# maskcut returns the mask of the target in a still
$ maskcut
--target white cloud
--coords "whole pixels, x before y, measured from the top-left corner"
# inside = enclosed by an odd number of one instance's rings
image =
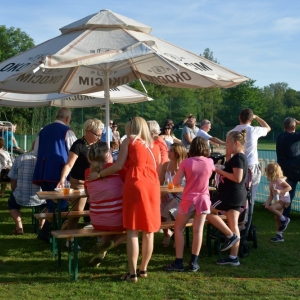
[[[300,33],[300,18],[292,17],[286,17],[284,18],[278,19],[275,23],[275,29],[279,31],[286,33],[284,34],[292,35]]]

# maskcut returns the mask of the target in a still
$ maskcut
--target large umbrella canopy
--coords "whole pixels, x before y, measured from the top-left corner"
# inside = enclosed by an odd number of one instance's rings
[[[0,106],[18,107],[22,108],[29,107],[39,107],[48,106],[78,108],[84,107],[103,106],[105,105],[104,91],[103,91],[83,95],[75,94],[59,94],[55,93],[47,94],[24,94],[4,92],[0,93]],[[149,101],[154,100],[145,94],[130,87],[126,85],[124,85],[110,90],[110,99],[112,103],[128,104],[141,102],[145,101]]]
[[[115,87],[138,78],[162,85],[187,88],[232,87],[247,80],[244,76],[223,67],[211,61],[150,35],[151,28],[133,20],[107,10],[101,10],[100,12],[86,17],[60,29],[62,34],[12,58],[0,63],[0,90],[21,93],[90,93],[95,91],[104,90],[105,71],[110,70],[110,87]],[[31,71],[35,69],[35,74]],[[37,66],[41,66],[40,70]]]
[[[104,90],[106,102],[106,124],[108,127],[109,117],[109,89],[134,80],[139,79],[166,86],[182,88],[192,88],[233,87],[249,79],[211,61],[150,35],[151,28],[143,24],[107,10],[101,10],[100,12],[89,16],[61,28],[62,35],[45,42],[0,64],[0,90],[10,92],[38,94],[49,93],[84,94]]]

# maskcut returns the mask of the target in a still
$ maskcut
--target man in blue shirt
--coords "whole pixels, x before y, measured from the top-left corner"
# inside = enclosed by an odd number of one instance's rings
[[[12,127],[8,129],[9,130],[4,133],[4,138],[6,145],[5,145],[7,150],[10,151],[11,147],[13,148],[13,152],[19,154],[23,154],[24,152],[18,145],[18,144],[14,136],[14,132],[16,131],[17,124],[12,124]]]
[[[109,125],[109,129],[108,127],[110,139],[109,140],[110,142],[113,141],[112,136],[112,130],[113,120],[110,120]],[[106,142],[106,125],[103,130],[101,140],[104,142]]]

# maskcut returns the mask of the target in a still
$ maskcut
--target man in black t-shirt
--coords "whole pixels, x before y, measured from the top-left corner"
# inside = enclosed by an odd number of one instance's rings
[[[300,125],[300,121],[297,120],[291,117],[289,117],[284,120],[283,126],[284,124],[284,131],[277,136],[276,144],[276,148],[277,160],[278,163],[282,169],[284,174],[287,178],[287,182],[291,185],[292,189],[289,193],[290,193],[290,198],[292,203],[293,197],[294,199],[297,183],[298,181],[290,177],[289,171],[291,166],[295,165],[300,166],[300,148],[299,150],[300,142],[300,132],[295,132],[296,125]],[[283,215],[288,218],[291,209],[291,205],[285,209]]]

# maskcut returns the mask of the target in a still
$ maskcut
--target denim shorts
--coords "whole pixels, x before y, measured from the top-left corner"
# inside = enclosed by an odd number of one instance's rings
[[[8,209],[11,210],[15,209],[20,210],[21,208],[21,207],[16,201],[14,196],[12,192],[11,192],[10,196],[8,200]]]

